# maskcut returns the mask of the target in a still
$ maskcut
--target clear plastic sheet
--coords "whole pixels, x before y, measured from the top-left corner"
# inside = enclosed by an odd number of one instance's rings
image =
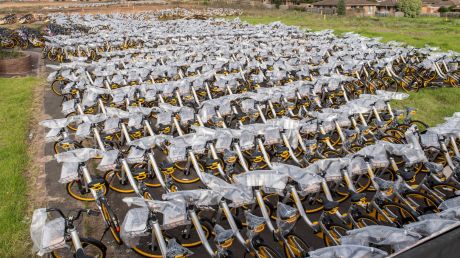
[[[82,148],[78,149],[72,150],[54,155],[58,163],[65,162],[85,162],[90,159],[93,158],[97,157],[103,154],[103,152],[98,149],[84,148]]]
[[[358,151],[356,154],[372,157],[370,161],[371,164],[373,168],[384,168],[388,166],[389,165],[389,161],[387,155],[385,145],[387,143],[381,142],[377,142],[377,143],[373,145],[367,146]]]
[[[335,246],[327,247],[308,252],[311,258],[345,258],[343,257],[350,258],[384,258],[389,254],[379,249],[365,246],[355,245],[341,245],[339,246]]]
[[[460,207],[460,196],[453,198],[444,201],[439,205],[439,209],[444,210],[446,210],[452,208],[456,208]]]
[[[185,190],[176,192],[172,192],[161,195],[164,200],[170,200],[172,201],[177,200],[182,201],[188,204],[193,204],[197,206],[212,206],[218,204],[222,197],[221,193],[211,190],[199,189],[201,190]]]
[[[310,193],[315,193],[321,191],[321,185],[323,178],[319,175],[307,170],[307,169],[296,166],[280,163],[276,163],[272,163],[273,169],[285,174],[289,176],[293,180],[299,184],[300,190],[300,195],[306,195]]]
[[[424,237],[437,233],[459,222],[454,220],[440,219],[427,219],[425,220],[419,221],[404,225],[404,228],[409,231],[414,232]]]
[[[184,257],[194,254],[193,252],[188,249],[184,247],[178,243],[177,242],[175,238],[170,238],[172,239],[168,239],[166,256],[167,258]]]
[[[285,189],[288,178],[286,174],[273,170],[255,170],[235,175],[234,178],[235,182],[236,182],[247,187],[263,187],[265,192],[280,191]]]
[[[41,208],[35,210],[32,216],[32,220],[30,229],[30,233],[33,244],[33,251],[37,253],[40,256],[60,248],[66,247],[64,236],[65,228],[65,220],[61,217],[48,221],[47,213],[45,208]]]
[[[291,222],[291,223],[287,222],[286,219],[297,215],[297,209],[288,205],[278,202],[276,212],[277,216],[276,221],[277,226],[283,236],[285,236],[294,228],[295,224],[295,222]]]
[[[255,232],[255,229],[264,224],[265,224],[265,219],[262,217],[257,216],[252,214],[248,211],[245,211],[245,217],[247,225],[247,232],[248,238],[251,240],[256,234],[257,236],[257,232]]]
[[[214,227],[215,237],[214,241],[219,244],[222,243],[223,243],[227,240],[233,237],[234,233],[232,229],[225,229],[221,226],[218,224],[217,223]]]
[[[75,134],[75,138],[78,140],[82,140],[87,138],[90,136],[91,130],[91,123],[85,122],[87,123],[81,123],[77,128],[77,130]]]
[[[226,199],[232,202],[230,205],[232,207],[239,207],[246,204],[253,203],[254,199],[251,189],[239,184],[230,184],[223,180],[215,176],[205,173],[203,175],[203,183],[210,189],[222,195]]]
[[[147,224],[148,220],[149,212],[148,208],[144,207],[137,208],[133,208],[129,210],[126,214],[120,230],[120,235],[123,241],[127,246],[131,247],[135,247],[138,243],[139,237],[143,236],[147,236],[150,232],[147,232],[148,228]]]
[[[77,162],[64,162],[62,166],[61,171],[60,178],[58,182],[62,184],[68,183],[73,181],[77,179],[78,177],[78,173],[79,163]]]
[[[101,162],[98,164],[97,169],[104,172],[115,169],[117,165],[116,162],[117,159],[119,155],[119,150],[115,149],[114,150],[110,150],[103,153]]]
[[[120,122],[120,119],[116,117],[111,117],[106,120],[104,124],[104,129],[102,130],[106,133],[111,134],[117,132],[121,130],[119,126]]]
[[[393,227],[378,225],[374,225],[370,226],[367,226],[363,228],[355,229],[347,231],[348,235],[341,238],[341,243],[344,245],[363,245],[368,246],[369,244],[373,244],[379,246],[390,246],[397,251],[402,249],[417,242],[422,236],[414,232],[406,231],[408,230]]]

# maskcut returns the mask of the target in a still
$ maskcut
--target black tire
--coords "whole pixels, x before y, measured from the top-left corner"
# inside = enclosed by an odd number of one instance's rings
[[[105,258],[106,256],[107,247],[101,242],[95,239],[91,238],[80,238],[80,239],[85,255],[92,257]],[[62,248],[51,252],[51,257],[57,258],[61,258],[68,257],[65,252],[63,255],[60,251],[66,251],[70,250],[66,248]]]

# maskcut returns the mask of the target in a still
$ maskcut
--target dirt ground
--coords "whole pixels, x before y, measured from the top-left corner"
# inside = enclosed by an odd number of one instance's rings
[[[171,2],[167,4],[132,4],[136,2],[128,2],[115,5],[95,7],[82,7],[74,6],[79,4],[104,3],[99,1],[95,2],[43,2],[4,2],[0,3],[0,14],[14,13],[19,14],[31,13],[38,14],[44,14],[56,12],[73,13],[103,13],[126,12],[134,12],[151,11],[179,7],[188,8],[186,7],[200,8],[204,8],[204,6],[197,6],[197,4],[189,3],[172,3],[172,1],[164,1],[166,2]],[[62,9],[48,9],[51,8],[56,8],[58,7],[62,7]]]

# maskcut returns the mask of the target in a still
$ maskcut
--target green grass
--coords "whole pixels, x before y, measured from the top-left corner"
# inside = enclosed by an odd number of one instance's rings
[[[27,153],[27,144],[29,121],[31,114],[32,99],[34,87],[41,83],[40,79],[32,77],[24,78],[0,78],[0,180],[1,184],[0,199],[0,257],[28,257],[30,253],[30,246],[24,243],[28,243],[30,238],[28,235],[29,222],[26,218],[28,205],[27,198],[27,183],[25,173],[29,161]]]
[[[352,31],[370,37],[382,37],[382,41],[387,41],[394,40],[402,42],[418,47],[422,47],[426,44],[439,47],[443,50],[452,50],[460,52],[460,19],[448,19],[436,17],[401,18],[391,17],[353,17],[323,16],[316,14],[290,10],[289,11],[275,10],[263,10],[247,9],[240,19],[252,24],[264,24],[276,21],[280,21],[288,25],[298,26],[314,30],[333,29],[338,34]]]
[[[17,58],[23,56],[23,53],[19,52],[15,50],[11,51],[8,51],[0,50],[0,60],[5,59],[12,59]]]
[[[396,108],[400,108],[407,106],[417,108],[417,112],[413,119],[415,119],[423,121],[427,123],[431,126],[444,122],[444,117],[450,116],[455,112],[460,112],[460,88],[440,88],[438,89],[423,89],[416,93],[411,93],[408,99],[401,101],[393,101],[392,106]]]

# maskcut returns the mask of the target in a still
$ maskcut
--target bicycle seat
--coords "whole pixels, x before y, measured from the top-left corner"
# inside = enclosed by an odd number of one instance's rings
[[[361,200],[362,198],[366,196],[366,194],[364,193],[353,193],[351,196],[351,202],[357,202]]]
[[[362,125],[358,125],[358,128],[361,132],[369,129],[369,126]]]
[[[405,169],[401,169],[403,170],[399,171],[402,178],[406,181],[413,179],[413,178],[415,175],[415,173],[413,171]]]
[[[330,211],[339,206],[339,202],[333,201],[326,201],[324,205],[324,210],[326,211]]]
[[[384,121],[377,121],[375,122],[378,127],[382,127],[387,124],[386,123],[385,121]]]
[[[357,132],[356,130],[343,129],[343,131],[345,135],[347,138],[358,133]]]
[[[389,114],[384,114],[382,115],[381,115],[383,120],[387,121],[392,119],[392,116]]]
[[[144,168],[133,168],[135,169],[131,169],[131,172],[133,176],[137,176],[142,173],[145,173],[146,171],[146,169]]]
[[[105,184],[105,180],[102,178],[94,178],[96,179],[92,179],[92,180],[88,185],[89,188],[92,188],[97,185],[103,185]]]

